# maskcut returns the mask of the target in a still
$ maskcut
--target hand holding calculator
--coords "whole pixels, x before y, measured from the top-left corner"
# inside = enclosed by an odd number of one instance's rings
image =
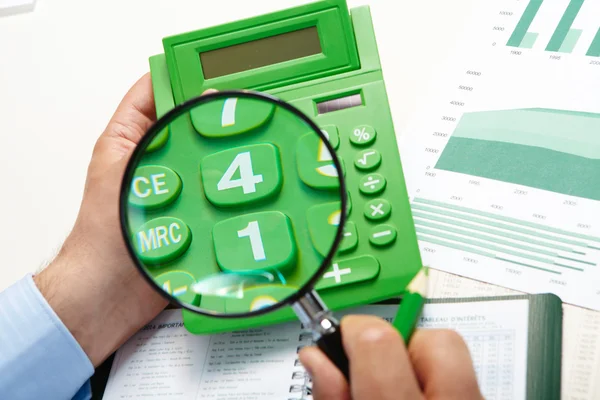
[[[265,92],[287,101],[313,119],[341,161],[341,172],[346,182],[347,218],[337,252],[315,286],[322,299],[334,310],[369,303],[400,295],[421,267],[419,253],[368,7],[348,10],[343,0],[329,0],[164,39],[165,54],[152,57],[150,61],[158,116],[211,88],[221,90],[245,88]],[[331,155],[314,134],[274,145],[268,141],[245,143],[251,133],[266,129],[279,135],[286,131],[268,124],[277,123],[268,107],[253,107],[239,100],[228,104],[226,99],[212,113],[190,114],[188,123],[168,127],[147,147],[143,167],[136,173],[129,196],[129,203],[152,214],[152,219],[136,227],[138,256],[145,261],[155,281],[177,298],[193,303],[194,287],[207,270],[248,273],[248,266],[257,262],[287,277],[306,277],[328,253],[341,211],[339,198],[335,193],[338,172],[331,165]],[[289,307],[254,318],[221,319],[184,311],[185,328],[194,333],[211,333],[281,322],[296,318]],[[267,307],[295,290],[282,285],[268,296],[246,294],[243,301],[224,306],[240,312]],[[188,224],[199,215],[214,223],[212,230]],[[189,150],[201,140],[205,149],[203,157],[190,156]],[[284,160],[280,153],[293,150],[293,161]],[[306,235],[295,234],[298,226],[306,227]],[[234,209],[244,210],[231,217]]]

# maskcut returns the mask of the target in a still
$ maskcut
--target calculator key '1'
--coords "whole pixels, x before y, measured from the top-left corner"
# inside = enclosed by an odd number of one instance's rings
[[[217,262],[222,270],[226,272],[255,272],[265,271],[277,273],[287,273],[295,267],[297,251],[290,220],[286,215],[278,211],[267,211],[243,215],[231,218],[218,222],[213,229],[213,240]]]

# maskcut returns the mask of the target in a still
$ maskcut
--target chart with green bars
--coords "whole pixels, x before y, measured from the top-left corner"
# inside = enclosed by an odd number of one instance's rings
[[[593,200],[600,200],[600,114],[561,110],[533,108],[471,112],[463,115],[434,168],[443,170],[467,174]]]
[[[467,254],[482,256],[512,264],[512,265],[544,272],[555,275],[561,275],[566,271],[584,272],[589,268],[597,268],[597,259],[600,249],[600,237],[580,234],[518,219],[424,198],[415,197],[411,205],[418,237],[420,241],[458,250]]]
[[[588,30],[590,31],[589,40],[585,44],[584,55],[592,57],[600,57],[600,4],[595,0],[569,0],[560,7],[556,4],[562,0],[529,0],[526,7],[522,13],[518,22],[506,44],[507,46],[528,49],[533,48],[540,39],[540,33],[531,28],[537,18],[545,18],[540,11],[545,7],[559,8],[562,13],[557,21],[553,18],[549,18],[537,24],[538,28],[546,30],[552,29],[552,34],[546,43],[542,43],[544,50],[548,52],[567,53],[572,53],[580,41],[584,33]],[[577,26],[578,17],[585,21],[580,23],[586,26]]]

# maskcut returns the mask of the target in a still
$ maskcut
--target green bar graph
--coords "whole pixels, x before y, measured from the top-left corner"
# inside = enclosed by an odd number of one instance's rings
[[[521,46],[528,32],[527,32],[542,4],[544,0],[530,0],[530,1],[517,25],[506,45],[512,47],[517,47]]]
[[[559,50],[559,52],[564,53],[571,53],[575,47],[582,33],[582,30],[578,29],[570,29],[566,36],[564,41]]]
[[[519,47],[521,48],[530,49],[534,46],[535,42],[536,41],[539,34],[537,33],[531,32],[527,32]]]
[[[568,6],[550,40],[546,48],[547,52],[548,51],[558,52],[563,44],[568,35],[573,23],[579,12],[585,0],[571,0]]]
[[[596,57],[600,57],[600,28],[599,28],[595,37],[586,55]]]

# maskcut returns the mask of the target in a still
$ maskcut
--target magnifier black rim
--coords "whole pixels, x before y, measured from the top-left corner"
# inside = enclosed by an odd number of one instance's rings
[[[119,207],[120,212],[121,232],[128,252],[136,267],[147,282],[160,294],[169,301],[183,308],[205,316],[227,319],[258,316],[274,311],[284,306],[295,302],[313,289],[315,285],[329,266],[343,238],[343,232],[346,221],[347,195],[345,180],[342,173],[341,163],[334,149],[319,127],[307,116],[294,106],[282,100],[268,94],[243,90],[228,90],[209,93],[193,98],[176,106],[155,122],[143,137],[135,149],[127,164],[121,185]],[[138,163],[144,155],[147,147],[154,138],[176,118],[201,103],[223,97],[242,97],[266,100],[286,109],[301,118],[319,135],[332,157],[333,162],[340,174],[338,174],[341,203],[340,219],[334,242],[328,253],[321,263],[320,267],[308,281],[294,293],[281,301],[269,306],[253,311],[241,313],[221,313],[214,311],[209,311],[181,301],[164,291],[153,279],[139,260],[132,245],[130,235],[127,229],[128,223],[126,215],[129,206],[128,197],[131,181],[135,173]]]

